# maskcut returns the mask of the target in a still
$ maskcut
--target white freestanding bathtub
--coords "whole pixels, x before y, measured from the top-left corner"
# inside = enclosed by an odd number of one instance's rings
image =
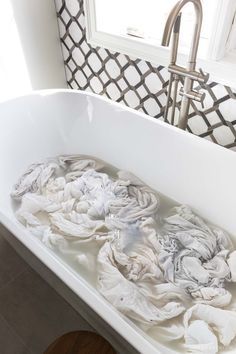
[[[16,219],[11,204],[10,195],[11,187],[28,165],[43,158],[64,154],[83,154],[95,156],[121,169],[126,169],[134,173],[150,186],[176,201],[190,205],[197,213],[228,231],[236,237],[236,153],[190,134],[96,95],[72,90],[49,90],[22,97],[0,104],[0,222],[23,244],[49,268],[92,309],[108,323],[117,333],[134,347],[137,352],[148,354],[161,353],[176,353],[176,352],[151,339],[117,311],[93,288],[77,273],[36,239],[30,235]]]

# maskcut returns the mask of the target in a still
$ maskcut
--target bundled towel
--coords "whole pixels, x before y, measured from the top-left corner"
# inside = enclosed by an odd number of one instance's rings
[[[232,252],[233,248],[228,234],[217,228],[208,226],[201,218],[194,215],[190,208],[186,206],[181,206],[173,209],[170,216],[163,220],[163,226],[158,236],[161,249],[158,255],[159,259],[159,264],[164,273],[165,280],[173,283],[177,286],[185,289],[186,293],[190,294],[194,302],[202,303],[220,307],[224,307],[230,303],[232,296],[224,287],[225,282],[229,281],[234,281],[235,271],[233,267],[236,261],[236,251]]]

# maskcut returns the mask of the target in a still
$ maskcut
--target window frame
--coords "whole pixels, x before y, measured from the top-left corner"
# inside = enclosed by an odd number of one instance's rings
[[[88,43],[92,45],[92,47],[103,47],[112,51],[128,55],[132,58],[139,58],[157,65],[169,66],[170,48],[155,45],[146,39],[129,36],[111,34],[97,30],[96,17],[96,9],[95,0],[85,0],[85,14],[86,36]],[[197,65],[210,74],[210,80],[229,86],[232,88],[236,88],[236,50],[229,53],[225,53],[227,38],[234,15],[236,0],[219,0],[216,19],[215,18],[214,28],[216,28],[215,35],[213,36],[209,46],[208,59],[197,59]],[[183,66],[189,56],[179,52],[178,59],[178,64]]]

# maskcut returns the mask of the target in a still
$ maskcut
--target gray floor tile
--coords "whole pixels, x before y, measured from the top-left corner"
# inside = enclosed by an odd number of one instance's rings
[[[21,340],[14,332],[10,327],[6,321],[0,316],[0,343],[1,353],[8,354],[33,354],[26,347]]]
[[[8,283],[15,279],[18,276],[27,269],[29,268],[27,264],[22,260],[14,250],[3,238],[0,233],[0,289]]]
[[[64,333],[75,330],[92,330],[86,321],[82,318],[45,282],[32,270],[27,270],[16,279],[0,290],[0,313],[11,326],[29,349],[36,354],[41,354],[51,342]]]

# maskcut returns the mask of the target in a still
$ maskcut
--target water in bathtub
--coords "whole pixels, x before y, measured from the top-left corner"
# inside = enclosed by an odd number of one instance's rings
[[[89,282],[112,304],[121,312],[131,319],[149,335],[180,352],[217,353],[224,349],[233,350],[236,334],[236,304],[235,300],[236,262],[236,252],[229,236],[221,229],[208,223],[192,211],[190,207],[178,204],[150,188],[129,172],[119,170],[93,157],[78,155],[71,155],[52,158],[31,165],[13,188],[12,193],[13,206],[18,219],[29,230],[32,237],[36,237]]]

